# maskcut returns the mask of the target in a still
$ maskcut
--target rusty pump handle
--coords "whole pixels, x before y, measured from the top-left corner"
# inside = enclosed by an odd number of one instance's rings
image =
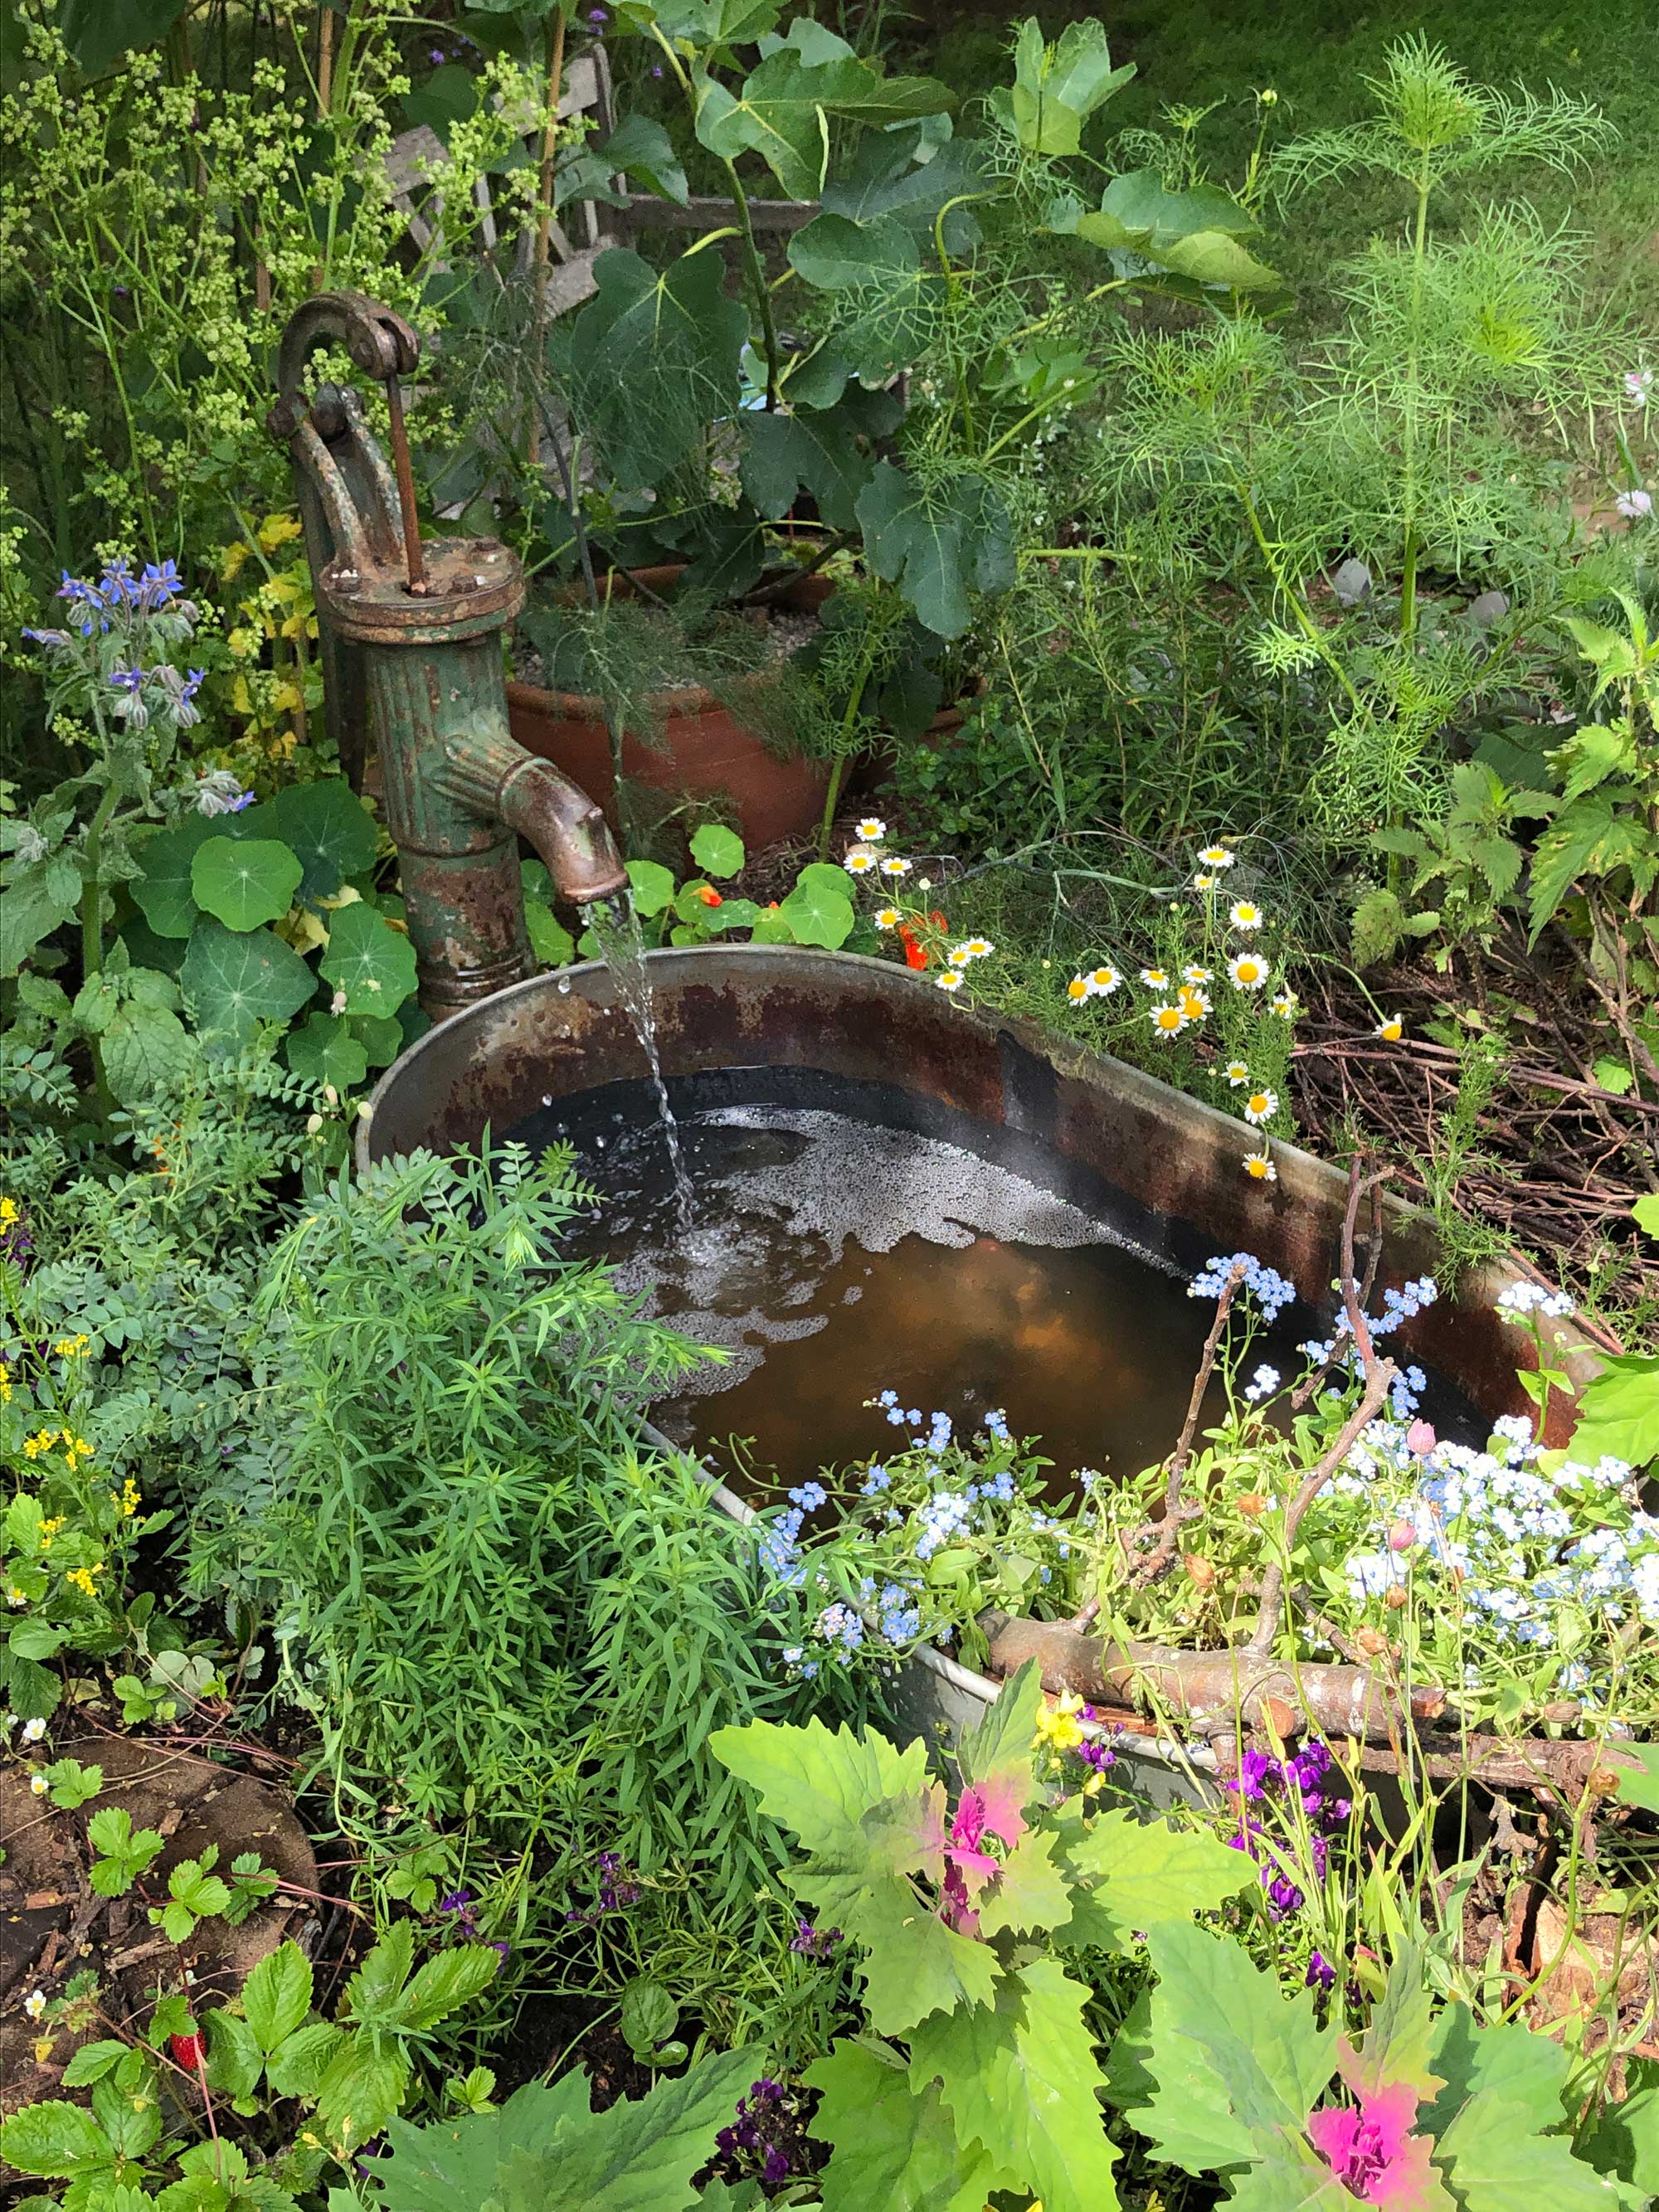
[[[427,587],[399,379],[414,374],[420,358],[419,336],[401,315],[359,292],[344,290],[318,295],[297,310],[284,330],[278,351],[278,398],[267,420],[272,435],[287,443],[308,430],[324,442],[344,427],[344,412],[330,386],[310,400],[301,383],[310,357],[319,346],[331,341],[343,346],[356,367],[386,388],[407,587],[413,595],[424,595]],[[333,489],[319,454],[312,454],[325,500]],[[344,518],[332,515],[337,538],[347,543],[356,535]]]

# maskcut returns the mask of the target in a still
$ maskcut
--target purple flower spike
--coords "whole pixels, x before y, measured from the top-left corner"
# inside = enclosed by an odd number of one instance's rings
[[[1336,1978],[1334,1970],[1321,1952],[1315,1950],[1311,1955],[1304,1977],[1304,1986],[1327,1992],[1333,1988]]]

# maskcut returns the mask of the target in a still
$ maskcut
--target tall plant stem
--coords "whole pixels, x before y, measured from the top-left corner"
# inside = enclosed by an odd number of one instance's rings
[[[777,410],[781,357],[770,290],[756,239],[748,199],[732,161],[723,161],[738,215],[746,271],[757,302],[762,326],[767,362],[766,404],[769,411]]]
[[[840,732],[841,741],[833,763],[820,828],[817,856],[820,862],[827,861],[835,817],[851,749],[851,733],[862,696],[873,668],[878,642],[876,627],[872,621],[867,628],[862,659],[854,677]]]
[[[566,28],[565,9],[559,6],[550,19],[548,30],[546,105],[542,140],[538,186],[538,216],[534,260],[534,347],[532,373],[538,380],[549,318],[549,283],[554,210],[554,171],[561,99]],[[540,411],[532,410],[527,459],[534,465],[539,455]]]
[[[1406,398],[1401,441],[1404,472],[1404,521],[1401,617],[1402,641],[1408,649],[1413,647],[1417,624],[1417,571],[1420,549],[1418,525],[1418,407],[1427,215],[1431,181],[1425,166],[1417,179],[1418,200],[1413,243],[1412,331],[1407,365]]]

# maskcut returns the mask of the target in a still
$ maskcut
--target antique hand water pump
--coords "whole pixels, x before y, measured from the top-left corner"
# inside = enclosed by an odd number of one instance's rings
[[[628,878],[599,808],[571,781],[508,735],[501,633],[525,599],[523,570],[510,550],[492,538],[420,539],[399,382],[417,366],[419,341],[402,318],[358,293],[315,296],[291,318],[279,348],[279,398],[268,420],[271,434],[289,446],[314,586],[328,725],[345,763],[362,760],[366,732],[374,735],[383,776],[386,821],[398,850],[408,927],[417,958],[420,1003],[436,1019],[534,972],[523,913],[518,842],[523,836],[544,861],[558,893],[579,905],[615,896]],[[323,383],[308,399],[300,383],[313,349],[327,341],[343,345],[356,366],[386,388],[395,477],[367,427],[356,391]]]

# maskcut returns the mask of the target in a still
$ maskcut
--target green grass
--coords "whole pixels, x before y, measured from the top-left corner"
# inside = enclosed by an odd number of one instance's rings
[[[1590,274],[1596,291],[1659,336],[1659,22],[1649,0],[1106,0],[1097,6],[1038,11],[1052,35],[1071,15],[1103,17],[1117,60],[1133,59],[1139,74],[1104,113],[1109,130],[1158,126],[1167,105],[1222,103],[1202,127],[1208,169],[1223,184],[1241,175],[1255,130],[1252,89],[1270,87],[1280,95],[1275,121],[1283,137],[1352,121],[1370,110],[1365,79],[1376,74],[1389,44],[1412,33],[1441,44],[1475,82],[1541,92],[1550,85],[1599,106],[1621,135],[1612,152],[1570,176],[1527,164],[1480,181],[1480,198],[1528,198],[1548,224],[1580,233],[1591,241]],[[1291,212],[1272,257],[1296,284],[1304,311],[1318,319],[1323,278],[1334,264],[1402,220],[1405,192],[1362,179],[1311,197]],[[994,8],[965,18],[941,0],[923,0],[908,17],[888,16],[889,35],[908,64],[928,66],[968,100],[1006,75],[1003,55],[1014,17]],[[1453,230],[1462,210],[1449,193],[1437,214]]]

